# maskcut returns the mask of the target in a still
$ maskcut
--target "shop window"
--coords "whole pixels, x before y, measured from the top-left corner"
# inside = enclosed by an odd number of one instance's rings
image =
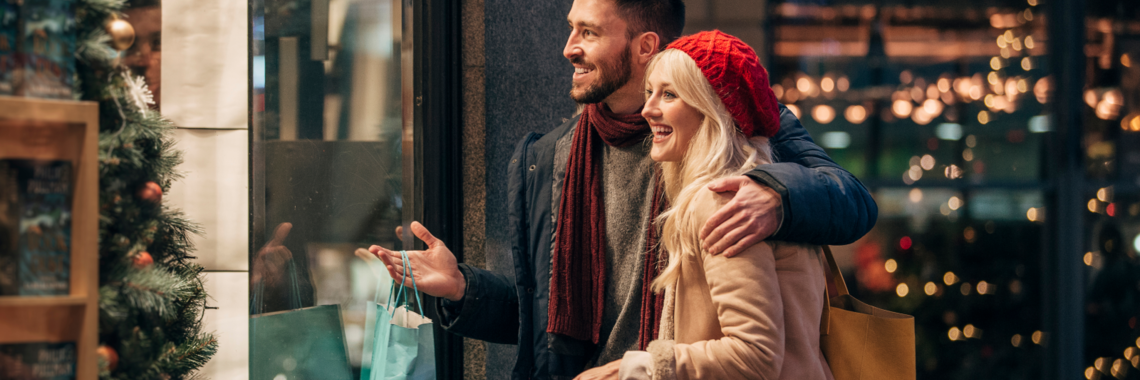
[[[252,0],[252,37],[251,220],[251,378],[334,378],[346,373],[356,377],[371,359],[365,352],[375,320],[374,299],[385,300],[390,279],[378,259],[358,250],[376,244],[392,249],[411,248],[411,240],[398,238],[394,229],[411,221],[415,195],[406,166],[411,161],[410,126],[405,127],[402,68],[401,53],[404,4],[397,0],[339,1],[333,0]],[[259,338],[258,317],[282,312],[293,313],[324,305],[334,305],[340,316],[339,326],[295,326],[297,339],[285,337],[272,343]],[[299,355],[321,340],[343,339],[341,365],[333,366],[329,357],[320,358],[323,368],[304,368],[312,364]]]
[[[776,93],[796,111],[809,131],[837,162],[861,178],[873,190],[881,212],[877,227],[859,242],[836,251],[848,253],[851,287],[872,303],[916,316],[919,378],[1033,378],[1041,376],[1130,379],[1140,377],[1140,260],[1140,63],[1140,3],[1112,0],[1080,3],[1078,14],[1067,15],[1084,26],[1070,30],[1047,29],[1048,9],[1036,0],[904,5],[891,2],[830,3],[787,1],[770,4],[768,59]],[[1064,161],[1050,167],[1051,157],[1070,147],[1079,147],[1079,174],[1067,176]],[[1064,49],[1084,57],[1084,65],[1058,72],[1049,67],[1059,57],[1050,49]],[[1058,110],[1078,110],[1077,134],[1054,133]],[[1051,342],[1047,324],[1081,331],[1065,331],[1065,336],[1083,336],[1083,348]],[[1057,104],[1058,79],[1078,84],[1079,101]],[[1064,203],[1084,204],[1079,220],[1051,220]],[[1082,307],[1083,323],[1076,323],[1059,305]],[[1044,368],[1071,368],[1078,359],[1081,373],[1053,373]],[[1057,283],[1083,287],[1076,297],[1059,290]],[[1083,251],[1071,253],[1065,236],[1076,236]],[[1065,199],[1069,187],[1078,189],[1080,199]],[[1051,42],[1077,38],[1078,48]],[[1082,266],[1077,273],[1045,265]],[[1041,366],[1047,356],[1063,363]],[[1050,255],[1053,246],[1060,246],[1059,258]],[[1058,183],[1057,178],[1076,178],[1073,183]],[[1050,225],[1059,230],[1054,234],[1044,233]]]

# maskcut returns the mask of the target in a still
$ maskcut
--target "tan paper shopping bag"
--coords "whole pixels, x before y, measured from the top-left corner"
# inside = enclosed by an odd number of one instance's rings
[[[916,369],[914,317],[873,307],[856,299],[850,294],[828,246],[823,248],[831,274],[828,280],[837,291],[837,295],[830,298],[829,304],[824,308],[821,324],[821,348],[836,380],[915,380]]]

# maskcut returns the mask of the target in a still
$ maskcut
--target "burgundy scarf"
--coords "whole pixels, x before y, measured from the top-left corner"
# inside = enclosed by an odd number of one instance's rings
[[[645,351],[649,343],[657,337],[664,304],[664,295],[652,291],[652,283],[668,263],[668,255],[663,255],[658,244],[660,230],[655,224],[657,218],[667,206],[667,201],[664,197],[660,170],[655,170],[654,183],[654,190],[648,227],[647,242],[643,267],[642,288],[642,303],[640,311],[639,350]]]
[[[645,119],[638,113],[619,115],[614,113],[601,103],[587,105],[583,111],[573,137],[557,219],[557,235],[553,252],[547,332],[598,343],[602,319],[606,275],[605,254],[605,215],[600,162],[594,161],[594,152],[601,147],[599,140],[610,146],[623,147],[642,141],[650,129]],[[643,281],[652,281],[651,276]]]

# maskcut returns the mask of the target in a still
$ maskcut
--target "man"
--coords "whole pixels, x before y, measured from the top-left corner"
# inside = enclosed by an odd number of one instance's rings
[[[511,160],[508,181],[514,279],[457,263],[449,250],[420,224],[412,223],[411,231],[428,245],[428,251],[407,252],[419,290],[442,299],[437,304],[442,326],[455,334],[486,341],[520,345],[513,378],[571,378],[588,368],[606,364],[616,374],[614,361],[651,340],[659,317],[658,296],[646,291],[656,268],[652,217],[660,211],[648,145],[642,143],[650,128],[638,113],[644,102],[643,83],[646,66],[655,53],[682,33],[685,8],[680,0],[576,0],[568,16],[571,31],[563,53],[575,67],[571,97],[581,105],[582,113],[545,135],[531,133],[520,143]],[[771,140],[777,163],[764,165],[746,175],[713,183],[714,191],[736,191],[735,199],[712,217],[702,231],[703,245],[711,252],[732,255],[766,238],[818,244],[846,244],[859,238],[873,226],[878,210],[863,185],[827,157],[787,109],[781,107],[781,131]],[[369,249],[386,263],[394,279],[403,277],[400,254],[375,246]]]

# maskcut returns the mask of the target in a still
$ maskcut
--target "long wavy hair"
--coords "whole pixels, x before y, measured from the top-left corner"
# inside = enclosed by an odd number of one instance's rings
[[[684,255],[701,255],[699,234],[703,221],[695,217],[697,195],[711,182],[720,178],[744,174],[759,165],[772,162],[768,138],[761,136],[747,137],[740,131],[728,110],[707,79],[691,57],[680,50],[668,49],[653,58],[647,67],[647,74],[661,69],[663,77],[672,84],[677,96],[704,116],[680,162],[660,162],[664,191],[669,207],[658,216],[655,222],[661,229],[660,243],[668,254],[668,264],[652,284],[653,291],[660,292],[679,279],[679,264]]]

